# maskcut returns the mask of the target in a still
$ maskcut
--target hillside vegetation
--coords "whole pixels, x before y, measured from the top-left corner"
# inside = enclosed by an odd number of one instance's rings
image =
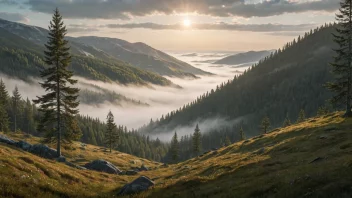
[[[274,130],[268,134],[255,137],[208,153],[182,163],[163,168],[160,164],[117,152],[110,154],[102,152],[101,148],[88,145],[88,150],[80,150],[76,142],[74,151],[65,149],[64,154],[71,160],[80,164],[96,158],[105,158],[123,169],[132,167],[131,160],[137,160],[151,167],[151,171],[138,173],[152,178],[156,183],[155,188],[133,197],[289,197],[314,197],[347,198],[352,196],[352,155],[352,120],[343,118],[341,113],[333,113],[323,117],[310,119],[300,124]],[[8,146],[0,144],[0,196],[15,197],[61,196],[80,197],[113,197],[122,186],[139,176],[120,176],[73,169],[53,161],[43,159]],[[31,137],[26,140],[32,142],[39,140]],[[24,135],[16,135],[13,137],[22,139]]]
[[[107,55],[101,57],[105,59],[87,56],[84,56],[76,52],[74,46],[71,50],[73,54],[72,63],[70,69],[74,71],[76,75],[89,79],[110,82],[117,82],[123,84],[134,84],[145,85],[149,83],[153,84],[166,86],[167,85],[172,85],[172,82],[157,74],[136,68],[125,62],[116,59]],[[38,45],[30,41],[8,31],[0,27],[0,55],[1,63],[0,72],[10,76],[20,78],[26,80],[30,77],[39,77],[39,71],[46,66],[44,62],[44,45]]]
[[[335,25],[327,25],[311,31],[304,36],[294,40],[250,68],[241,75],[235,76],[233,80],[223,83],[215,88],[200,96],[192,102],[163,116],[157,121],[139,130],[144,133],[163,133],[177,130],[177,127],[184,126],[194,127],[194,122],[200,122],[200,128],[204,130],[201,121],[209,119],[224,118],[232,124],[228,126],[220,126],[216,129],[204,135],[203,139],[209,140],[212,144],[202,144],[205,150],[220,146],[225,136],[229,136],[232,142],[238,141],[238,131],[242,126],[247,137],[251,137],[261,133],[260,126],[262,120],[266,115],[270,120],[272,128],[281,127],[286,117],[294,123],[297,119],[300,111],[304,110],[308,118],[317,115],[318,108],[325,107],[330,110],[335,110],[331,107],[326,105],[328,100],[332,98],[332,93],[323,86],[332,79],[331,68],[329,64],[333,59],[334,52],[332,51],[336,46],[333,41],[332,34],[335,30]]]

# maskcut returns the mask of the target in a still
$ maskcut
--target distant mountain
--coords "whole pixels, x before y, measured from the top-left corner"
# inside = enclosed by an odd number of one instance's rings
[[[209,75],[210,73],[203,71],[177,59],[161,51],[155,49],[143,43],[130,43],[121,39],[94,37],[66,37],[70,42],[71,52],[76,55],[100,59],[106,62],[125,62],[141,69],[153,72],[157,74],[178,77],[189,77],[196,78],[196,75]],[[48,30],[42,28],[14,22],[12,22],[0,19],[0,27],[29,41],[42,46],[47,42],[47,36]]]
[[[0,72],[11,76],[23,79],[27,79],[30,77],[39,77],[39,71],[46,66],[43,60],[44,56],[43,54],[44,48],[42,42],[44,35],[43,29],[41,29],[30,26],[19,24],[14,24],[10,21],[11,26],[5,26],[8,22],[1,20],[0,24]],[[111,81],[123,84],[132,84],[145,85],[149,83],[159,85],[167,86],[172,85],[172,82],[157,74],[136,68],[105,53],[97,50],[90,46],[85,46],[81,44],[76,45],[71,43],[73,56],[72,62],[71,66],[76,75],[89,79],[95,80],[99,80],[107,82]],[[87,50],[83,52],[92,54],[92,56],[82,55],[84,54],[78,52],[83,50]],[[14,31],[14,33],[7,31],[3,27]],[[25,36],[18,36],[22,34]]]
[[[331,68],[328,64],[333,61],[334,52],[331,50],[337,47],[333,40],[332,35],[335,31],[334,25],[328,25],[305,34],[305,36],[286,44],[283,49],[279,49],[269,56],[260,61],[242,75],[234,77],[234,79],[220,85],[215,89],[203,94],[194,101],[186,105],[163,116],[160,120],[143,128],[139,131],[146,133],[163,133],[177,130],[178,128],[185,127],[194,126],[194,123],[200,123],[200,127],[205,130],[209,128],[209,122],[201,123],[202,120],[211,120],[220,117],[225,119],[232,123],[228,126],[220,125],[212,132],[208,130],[205,135],[210,141],[215,142],[213,146],[219,146],[221,137],[238,134],[239,129],[242,125],[247,137],[250,137],[261,133],[260,124],[262,119],[266,116],[269,116],[272,128],[281,127],[287,115],[291,121],[295,122],[301,109],[306,112],[307,118],[317,114],[317,110],[325,105],[332,110],[327,100],[331,98],[332,93],[323,86],[332,79]]]
[[[94,37],[91,36],[87,37],[70,38],[74,41],[84,43],[106,52],[110,55],[118,59],[128,62],[137,67],[163,75],[173,76],[180,77],[197,77],[194,75],[209,75],[210,73],[206,72],[194,67],[187,63],[181,61],[163,52],[155,49],[143,43],[131,43],[120,39],[110,38]]]
[[[229,56],[219,60],[213,63],[216,64],[235,65],[239,65],[241,64],[258,62],[260,60],[270,55],[273,51],[274,50],[269,50],[265,51],[251,51],[234,55]]]

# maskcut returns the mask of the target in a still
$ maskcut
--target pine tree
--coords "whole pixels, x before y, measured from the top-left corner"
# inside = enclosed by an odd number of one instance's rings
[[[8,103],[8,99],[9,97],[8,92],[4,83],[2,79],[0,81],[0,131],[7,132],[9,131],[9,118],[6,109],[6,107]]]
[[[32,133],[34,126],[35,125],[34,120],[33,107],[29,99],[27,97],[25,108],[24,116],[25,122],[25,126],[24,126],[26,131],[28,134]]]
[[[225,146],[228,146],[232,144],[231,141],[227,135],[225,138]]]
[[[304,122],[306,118],[305,113],[305,112],[302,108],[299,113],[298,120],[297,118],[297,123],[299,123]]]
[[[112,148],[115,146],[118,141],[118,136],[117,127],[115,123],[114,122],[114,117],[111,111],[110,110],[107,116],[107,121],[105,135],[105,144],[109,149],[111,154],[112,151]],[[119,129],[121,129],[120,126]]]
[[[171,141],[171,145],[170,152],[171,150],[171,155],[173,162],[177,162],[179,155],[179,143],[177,134],[176,131]]]
[[[45,46],[47,50],[45,52],[45,63],[49,66],[41,72],[41,77],[46,79],[41,85],[47,93],[33,101],[37,104],[40,104],[40,111],[43,113],[41,121],[38,127],[38,131],[45,133],[45,140],[48,142],[57,142],[57,155],[61,157],[61,141],[68,142],[72,141],[71,137],[77,139],[80,135],[80,131],[77,131],[75,118],[79,111],[78,110],[79,103],[77,99],[78,97],[79,89],[71,87],[70,86],[75,85],[78,81],[72,79],[73,73],[66,68],[70,65],[71,57],[69,52],[68,41],[64,38],[67,32],[66,27],[63,22],[62,17],[57,8],[50,22],[48,42]]]
[[[4,132],[8,132],[9,130],[9,120],[8,115],[5,108],[4,107],[0,102],[0,131]]]
[[[8,103],[9,95],[7,90],[5,84],[1,78],[0,83],[0,100],[1,106],[2,104],[4,108],[6,107]]]
[[[245,134],[243,128],[244,127],[241,127],[239,132],[241,140],[245,140],[246,139]]]
[[[283,127],[287,127],[291,125],[291,122],[288,116],[287,114],[283,124]]]
[[[193,151],[196,156],[198,156],[200,152],[201,148],[201,134],[198,124],[197,124],[192,137],[193,145]]]
[[[262,121],[261,126],[262,131],[265,135],[267,133],[269,128],[270,128],[270,119],[266,116],[265,116]]]
[[[20,108],[21,103],[20,103],[22,98],[20,94],[17,86],[15,86],[15,88],[13,92],[12,101],[12,105],[14,117],[14,132],[17,132],[17,120]]]
[[[352,93],[351,82],[352,84],[352,19],[352,0],[343,0],[340,4],[339,14],[336,14],[336,19],[339,24],[336,29],[336,33],[333,34],[334,40],[339,47],[338,49],[333,49],[336,53],[333,64],[331,62],[332,70],[335,76],[335,81],[327,84],[328,89],[329,89],[337,94],[331,99],[334,104],[342,103],[346,108],[345,117],[352,117],[351,105]]]

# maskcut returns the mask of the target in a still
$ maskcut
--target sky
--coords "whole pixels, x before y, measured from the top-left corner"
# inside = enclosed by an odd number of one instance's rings
[[[4,19],[47,28],[53,11],[57,7],[62,14],[70,36],[81,36],[90,35],[119,38],[132,42],[143,42],[158,49],[170,51],[241,51],[277,49],[287,42],[309,30],[325,23],[333,22],[337,10],[339,6],[339,0],[0,0],[0,18]]]

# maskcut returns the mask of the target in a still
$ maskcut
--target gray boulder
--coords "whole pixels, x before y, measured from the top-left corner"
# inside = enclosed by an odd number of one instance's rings
[[[16,146],[26,151],[29,151],[32,147],[32,145],[26,142],[21,140],[22,141],[16,142]]]
[[[84,167],[90,170],[96,170],[94,171],[104,172],[112,174],[119,174],[122,172],[118,168],[111,163],[107,161],[100,159],[86,164]]]
[[[122,188],[118,194],[119,195],[128,195],[140,193],[140,192],[148,190],[151,187],[155,185],[154,182],[147,177],[145,176],[141,176],[132,182],[128,184],[127,184]]]
[[[15,141],[5,136],[0,134],[0,142],[11,145],[15,145],[17,143]]]
[[[49,147],[45,145],[41,144],[36,144],[32,146],[31,147],[28,151],[30,151],[29,152],[44,158],[51,159],[55,159],[57,156],[57,152],[56,150]]]

